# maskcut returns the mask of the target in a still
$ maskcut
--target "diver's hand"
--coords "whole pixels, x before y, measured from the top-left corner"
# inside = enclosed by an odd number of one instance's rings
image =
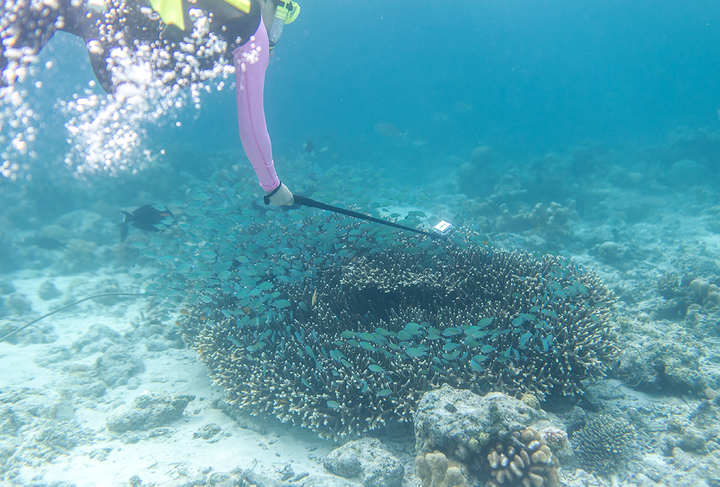
[[[294,203],[294,199],[293,195],[285,185],[282,182],[280,186],[277,190],[269,199],[270,203],[275,206],[292,206]]]

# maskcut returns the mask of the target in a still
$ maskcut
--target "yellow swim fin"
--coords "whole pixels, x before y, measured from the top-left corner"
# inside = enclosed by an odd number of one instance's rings
[[[182,0],[150,0],[150,4],[154,11],[158,13],[164,23],[170,25],[172,24],[178,26],[181,30],[185,31],[184,12]]]

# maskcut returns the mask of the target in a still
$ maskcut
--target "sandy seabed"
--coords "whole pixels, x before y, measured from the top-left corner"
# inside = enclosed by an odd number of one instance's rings
[[[217,408],[224,392],[212,384],[205,367],[191,349],[154,345],[162,350],[149,351],[145,342],[135,331],[145,322],[153,320],[152,301],[145,297],[114,299],[110,305],[89,301],[46,318],[18,336],[48,343],[13,344],[8,342],[0,344],[0,389],[16,415],[22,406],[32,418],[21,418],[16,452],[6,465],[6,481],[18,484],[51,484],[62,481],[80,486],[125,485],[131,480],[158,485],[186,480],[214,471],[227,472],[238,468],[270,473],[279,471],[289,464],[296,474],[313,474],[325,471],[318,463],[335,446],[308,431],[276,423],[271,425],[247,417],[246,423],[251,429],[240,427],[238,422]],[[193,395],[181,418],[160,428],[121,434],[109,432],[106,425],[108,416],[147,392],[172,396]],[[143,371],[125,378],[127,383],[110,387],[99,397],[77,396],[83,384],[93,384],[97,371],[96,363],[118,338],[121,344],[145,365]],[[46,301],[37,298],[30,303],[34,313],[27,312],[28,319],[57,308],[76,297],[81,299],[85,290],[89,296],[109,276],[99,273],[52,279],[62,297]],[[48,279],[40,272],[21,271],[11,277],[17,293],[37,297],[37,289]],[[48,428],[66,441],[46,441],[47,445],[38,444]],[[114,274],[111,279],[120,284],[134,284],[131,276]],[[198,434],[207,424],[215,433],[206,439]],[[176,325],[164,322],[164,328]],[[135,342],[127,339],[134,336],[139,339]]]

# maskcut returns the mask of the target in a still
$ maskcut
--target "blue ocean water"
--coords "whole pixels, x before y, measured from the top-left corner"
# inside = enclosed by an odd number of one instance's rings
[[[297,132],[298,123],[349,143],[356,142],[359,151],[373,145],[373,126],[380,122],[392,123],[412,137],[424,137],[434,154],[472,150],[479,142],[507,150],[540,153],[563,148],[590,137],[611,145],[620,140],[657,141],[679,125],[717,126],[717,66],[720,11],[714,2],[631,2],[463,1],[451,3],[421,2],[414,7],[371,2],[360,7],[350,2],[318,2],[306,7],[302,24],[289,27],[276,67],[278,74],[268,78],[269,123],[281,134]]]
[[[718,120],[717,62],[720,46],[716,24],[720,19],[719,7],[709,0],[680,5],[674,2],[546,2],[542,1],[492,2],[456,2],[451,6],[431,2],[411,8],[374,2],[359,6],[348,2],[314,1],[303,5],[300,22],[288,26],[267,73],[265,106],[269,129],[277,153],[298,150],[309,137],[319,147],[330,146],[347,158],[375,159],[379,149],[395,158],[375,162],[401,174],[418,165],[437,166],[435,161],[452,154],[463,158],[478,145],[487,145],[510,156],[526,156],[561,151],[590,138],[610,147],[662,142],[677,126],[716,128]],[[164,127],[152,135],[158,146],[182,141],[192,147],[238,150],[237,124],[232,89],[226,89],[205,98],[199,113],[190,103],[175,116],[184,126],[176,131],[171,120],[157,120]],[[43,59],[54,59],[56,67],[34,101],[42,118],[53,120],[57,98],[70,97],[93,78],[81,41],[60,33],[42,53]],[[392,144],[373,128],[380,123],[395,126],[408,144]],[[59,126],[42,138],[52,147],[63,137]]]
[[[686,470],[688,486],[718,483],[720,464],[710,452],[720,451],[717,418],[704,415],[719,408],[718,325],[720,318],[720,5],[715,1],[534,0],[430,2],[302,0],[299,19],[286,27],[267,69],[264,106],[278,175],[295,192],[427,230],[440,218],[450,220],[475,245],[571,257],[580,267],[594,270],[616,296],[611,327],[623,352],[608,368],[608,378],[588,387],[590,399],[571,403],[589,420],[598,412],[627,416],[638,433],[635,453],[619,471],[628,485],[651,485],[642,474],[674,486]],[[233,75],[205,81],[196,102],[188,89],[161,96],[108,97],[95,82],[83,40],[58,32],[33,62],[34,71],[0,95],[0,160],[5,171],[0,180],[0,336],[27,322],[95,292],[148,291],[164,293],[165,301],[130,305],[111,300],[57,322],[44,321],[0,345],[2,365],[10,369],[18,356],[36,365],[2,383],[3,402],[24,426],[3,426],[7,466],[0,470],[6,481],[24,484],[35,474],[72,483],[79,480],[51,468],[56,461],[70,471],[83,461],[80,447],[96,448],[89,456],[100,463],[124,443],[155,446],[150,436],[105,435],[118,420],[113,415],[145,390],[222,398],[222,392],[211,388],[204,366],[183,342],[175,323],[180,311],[230,291],[220,282],[243,267],[243,310],[260,309],[248,322],[278,319],[291,302],[270,292],[276,286],[307,279],[295,261],[354,257],[339,235],[350,227],[354,243],[369,234],[389,247],[394,239],[368,223],[317,224],[328,215],[307,209],[282,212],[262,207],[262,192],[239,143]],[[156,234],[131,227],[127,242],[119,241],[120,210],[131,211],[148,204],[171,208],[176,221]],[[183,397],[187,430],[171,422],[156,436],[181,443],[220,415],[221,407]],[[31,453],[19,431],[40,435],[57,419],[68,441],[47,442],[49,453]],[[557,413],[570,439],[586,422],[550,401],[542,406]],[[47,394],[47,415],[32,420],[26,382]],[[579,462],[562,459],[561,474],[568,485],[583,485]],[[190,467],[203,474],[232,467],[203,457]],[[246,245],[257,244],[226,260],[229,242]],[[57,414],[56,393],[72,404],[72,412]],[[113,485],[130,481],[126,470],[112,470]],[[175,452],[157,462],[173,466],[183,454]],[[123,372],[107,372],[100,365],[113,359]],[[232,417],[223,415],[223,431],[236,427]],[[152,466],[138,466],[139,476],[149,479]],[[116,465],[132,465],[133,456],[114,459]],[[203,379],[187,385],[183,373]],[[396,451],[412,450],[412,438]],[[316,241],[316,256],[305,246]]]

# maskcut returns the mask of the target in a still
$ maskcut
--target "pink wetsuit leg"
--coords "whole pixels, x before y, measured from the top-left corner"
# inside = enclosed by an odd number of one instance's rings
[[[267,191],[275,189],[280,183],[274,167],[271,142],[267,129],[263,103],[265,74],[269,61],[269,44],[268,35],[262,20],[255,34],[242,46],[233,51],[233,59],[236,70],[236,95],[239,132],[243,148],[257,175],[261,186]]]

